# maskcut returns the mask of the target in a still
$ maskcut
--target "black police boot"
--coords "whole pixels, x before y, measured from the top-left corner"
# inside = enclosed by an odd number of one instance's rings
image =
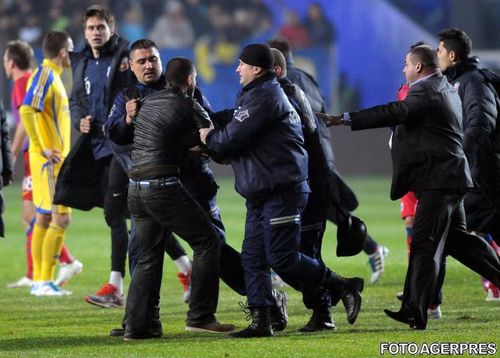
[[[306,325],[297,331],[307,333],[325,330],[335,330],[336,326],[331,316],[330,307],[319,307],[313,309],[312,315],[310,319]]]
[[[248,338],[267,337],[274,336],[273,329],[272,330],[269,314],[269,307],[261,307],[259,308],[250,308],[251,313],[252,323],[246,328],[241,331],[234,333],[230,334],[231,337],[240,338]]]
[[[361,278],[352,278],[346,279],[332,272],[330,277],[327,279],[326,286],[332,297],[332,304],[335,305],[338,300],[341,299],[344,305],[347,315],[347,321],[350,325],[354,323],[359,313],[361,307],[362,299],[361,293],[364,287],[364,280]]]
[[[278,331],[282,331],[285,329],[288,322],[287,307],[287,302],[288,298],[285,292],[280,290],[273,289],[272,293],[274,305],[270,307],[270,320],[273,330]]]

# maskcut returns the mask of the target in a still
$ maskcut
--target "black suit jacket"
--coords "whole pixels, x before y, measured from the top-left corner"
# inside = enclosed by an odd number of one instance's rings
[[[393,177],[391,191],[391,199],[395,200],[401,197],[409,191],[420,192],[424,190],[449,189],[464,191],[473,185],[467,161],[463,151],[463,133],[461,101],[456,90],[451,86],[443,75],[437,73],[428,78],[412,85],[405,100],[371,108],[357,112],[350,113],[352,122],[352,130],[395,126],[392,143]]]

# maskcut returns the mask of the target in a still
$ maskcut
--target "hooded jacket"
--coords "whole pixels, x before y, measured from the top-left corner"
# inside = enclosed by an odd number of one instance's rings
[[[452,85],[458,89],[458,93],[462,101],[462,105],[464,132],[464,151],[468,161],[473,179],[477,187],[466,195],[465,202],[468,229],[480,232],[489,232],[495,213],[500,213],[500,129],[497,122],[498,112],[496,94],[493,88],[479,70],[480,63],[478,57],[471,57],[448,68],[444,73]]]

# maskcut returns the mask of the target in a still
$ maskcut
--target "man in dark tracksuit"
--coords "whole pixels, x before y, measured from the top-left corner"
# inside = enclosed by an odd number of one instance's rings
[[[198,129],[211,124],[207,113],[192,96],[196,85],[196,72],[190,60],[175,57],[167,63],[166,73],[167,87],[150,95],[139,102],[139,109],[134,119],[132,166],[129,174],[130,180],[128,194],[128,202],[131,214],[137,225],[139,248],[139,258],[132,277],[126,304],[124,339],[156,338],[162,335],[157,323],[164,254],[165,230],[173,232],[189,243],[193,251],[192,289],[188,312],[186,329],[192,331],[201,331],[222,333],[234,330],[234,325],[221,324],[215,319],[219,289],[219,269],[220,241],[208,217],[200,206],[187,191],[179,179],[179,169],[188,155],[189,148],[195,147],[199,141],[195,134]]]
[[[325,174],[328,180],[325,193],[328,193],[328,202],[325,208],[328,220],[337,225],[346,218],[348,213],[354,211],[358,206],[358,201],[355,194],[350,187],[346,184],[335,166],[334,154],[332,148],[330,132],[326,125],[320,121],[317,129],[322,150],[326,156],[326,160],[328,167],[328,172]],[[325,101],[316,80],[308,73],[294,66],[293,55],[290,46],[286,40],[282,39],[274,39],[267,42],[271,47],[280,50],[283,54],[286,60],[287,70],[287,78],[298,86],[304,91],[314,113],[322,113],[326,111]],[[379,244],[368,233],[363,251],[369,256],[369,263],[372,273],[370,279],[370,283],[376,283],[384,272],[385,259],[389,252],[387,248]]]
[[[0,237],[4,237],[5,231],[4,223],[2,218],[2,214],[5,208],[3,198],[1,194],[1,189],[11,184],[14,170],[13,159],[11,148],[11,144],[8,127],[7,118],[5,111],[3,107],[3,103],[0,102]]]
[[[244,277],[240,254],[226,243],[225,230],[217,204],[216,195],[218,187],[208,163],[209,159],[206,155],[201,155],[197,152],[190,155],[180,167],[180,177],[181,182],[209,217],[221,241],[220,270],[220,276],[225,283],[240,295],[246,296]],[[108,135],[117,144],[130,146],[133,140],[133,127],[130,114],[135,114],[137,110],[136,100],[163,89],[166,83],[165,76],[161,74],[161,62],[158,49],[154,42],[147,40],[137,40],[131,47],[130,53],[132,68],[139,82],[131,88],[124,89],[117,96],[106,125]],[[274,329],[283,330],[286,325],[286,296],[282,291],[273,290],[274,303],[272,320]],[[131,234],[129,249],[129,264],[132,271],[136,264],[139,256],[137,232]],[[165,234],[169,236],[166,240],[169,255],[184,252],[182,247],[169,231]],[[212,111],[210,105],[201,90],[197,86],[194,96],[198,101],[208,112]],[[123,335],[123,329],[113,329],[111,335]],[[130,159],[125,158],[130,169]],[[135,224],[132,219],[133,229]]]
[[[105,220],[111,231],[111,269],[109,281],[97,293],[85,296],[87,302],[103,307],[120,307],[124,305],[123,280],[125,273],[126,247],[128,241],[126,193],[128,177],[113,152],[112,144],[104,135],[103,127],[117,93],[134,82],[128,63],[128,42],[114,33],[114,18],[108,11],[99,6],[90,6],[84,14],[84,28],[87,44],[82,52],[70,53],[73,72],[73,86],[69,100],[72,121],[75,128],[83,134],[71,150],[59,176],[56,198],[59,203],[72,207],[87,210],[95,206],[103,206]],[[96,172],[92,181],[88,181],[86,177],[76,174],[76,170],[89,171],[91,167],[96,168]],[[81,150],[88,151],[86,154],[87,162],[83,163],[74,155]],[[67,185],[64,196],[60,188],[63,184]],[[89,203],[89,198],[94,199]]]
[[[273,75],[273,57],[269,47],[261,44],[252,44],[243,49],[237,71],[240,75],[240,83],[244,86],[237,99],[234,113],[221,128],[200,129],[200,137],[210,150],[230,161],[236,176],[236,189],[246,200],[247,211],[242,256],[249,307],[253,318],[251,326],[233,335],[241,338],[273,336],[268,309],[272,306],[272,293],[269,267],[273,269],[289,285],[307,295],[318,295],[324,286],[335,297],[341,297],[347,311],[349,323],[354,323],[361,305],[362,279],[345,279],[331,272],[322,262],[299,253],[301,214],[307,202],[309,187],[307,183],[307,155],[304,148],[300,119]]]
[[[470,55],[472,48],[472,41],[466,33],[458,29],[448,29],[438,35],[440,42],[437,52],[440,68],[451,84],[458,88],[458,93],[462,101],[464,128],[464,151],[470,166],[472,176],[477,185],[474,189],[466,194],[464,203],[467,217],[467,226],[469,230],[474,231],[484,237],[491,235],[500,246],[500,125],[497,121],[500,102],[494,89],[481,71],[479,59]]]

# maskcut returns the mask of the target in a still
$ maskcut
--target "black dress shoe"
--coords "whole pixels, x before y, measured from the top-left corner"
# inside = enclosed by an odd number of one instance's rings
[[[421,322],[417,322],[415,318],[410,316],[403,312],[399,311],[391,311],[386,309],[385,308],[384,313],[392,319],[402,323],[408,324],[410,328],[417,330],[425,330],[426,328],[426,324]]]
[[[344,283],[340,290],[340,296],[345,308],[347,315],[347,320],[349,324],[354,324],[360,311],[362,300],[361,292],[362,292],[364,286],[364,282],[362,278],[352,278],[350,279],[345,279]]]
[[[138,333],[136,333],[124,331],[124,333],[123,337],[125,341],[132,340],[141,340],[150,339],[161,338],[162,336],[162,332],[154,332],[150,331]]]
[[[115,328],[110,331],[109,335],[113,337],[123,337],[125,332],[125,329],[123,328]]]
[[[328,309],[319,311],[317,310],[313,310],[313,313],[308,323],[303,327],[297,330],[300,332],[307,333],[320,331],[327,330],[335,330],[336,328],[335,324],[331,317],[330,310]]]
[[[272,292],[274,304],[270,307],[269,312],[271,325],[274,331],[283,331],[286,327],[288,322],[287,305],[288,296],[284,291],[273,289]]]

